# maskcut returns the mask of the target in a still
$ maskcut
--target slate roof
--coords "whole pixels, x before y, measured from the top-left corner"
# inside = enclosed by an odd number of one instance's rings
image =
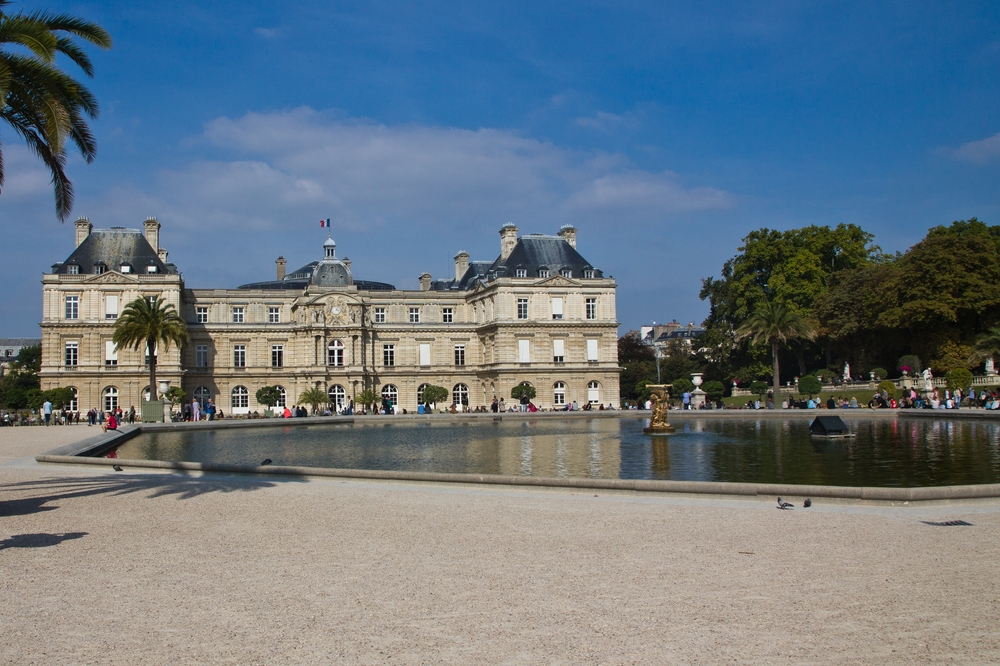
[[[520,237],[510,254],[504,261],[499,258],[492,262],[470,262],[469,268],[461,280],[439,280],[432,282],[431,289],[439,291],[448,290],[464,290],[471,289],[477,280],[489,281],[499,277],[516,277],[516,269],[524,269],[528,278],[538,278],[540,270],[548,270],[550,276],[560,275],[563,270],[570,270],[570,278],[582,279],[584,270],[594,270],[594,278],[603,278],[603,272],[596,269],[564,239],[558,236],[539,234],[527,234]]]
[[[311,284],[314,271],[320,265],[321,261],[313,261],[286,275],[284,279],[279,281],[267,281],[240,285],[237,289],[250,290],[302,290]],[[353,280],[352,282],[359,291],[392,291],[396,289],[393,285],[386,283],[362,280]]]
[[[52,274],[68,274],[70,264],[79,265],[79,274],[93,274],[95,265],[103,262],[109,271],[119,271],[122,264],[129,263],[136,274],[146,274],[148,265],[152,264],[157,267],[157,274],[178,273],[176,266],[161,261],[156,252],[139,230],[115,227],[110,229],[94,229],[89,235],[71,254],[64,263],[53,265]]]

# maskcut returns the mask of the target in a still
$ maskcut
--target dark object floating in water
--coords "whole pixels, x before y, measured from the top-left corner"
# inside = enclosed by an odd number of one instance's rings
[[[829,438],[841,438],[855,436],[849,431],[848,427],[839,416],[817,416],[809,426],[809,430],[813,436]]]
[[[803,506],[804,508],[808,508],[811,507],[812,503],[811,499],[808,498],[804,501]]]
[[[121,466],[117,465],[113,465],[112,467],[114,471],[119,472],[123,471],[123,469]]]
[[[951,520],[953,521],[938,522],[924,521],[920,521],[926,525],[935,526],[972,526],[974,525],[963,520]]]
[[[260,466],[266,466],[272,464],[273,460],[269,458],[265,458],[267,459],[263,460]]]
[[[791,503],[783,501],[781,497],[777,497],[777,501],[778,505],[777,508],[784,510],[792,509],[795,507]]]

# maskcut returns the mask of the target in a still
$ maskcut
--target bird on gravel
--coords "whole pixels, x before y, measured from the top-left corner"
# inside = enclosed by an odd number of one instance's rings
[[[117,472],[119,472],[123,471],[123,468],[121,466],[117,465],[113,465],[113,470]]]
[[[783,510],[790,509],[794,509],[793,504],[783,501],[781,497],[778,497],[777,500],[778,506],[776,507]]]
[[[272,459],[268,458],[266,458],[266,459],[262,461],[261,466],[266,466],[272,464]]]
[[[804,501],[803,506],[804,508],[808,508],[811,507],[812,503],[811,499],[808,498]]]

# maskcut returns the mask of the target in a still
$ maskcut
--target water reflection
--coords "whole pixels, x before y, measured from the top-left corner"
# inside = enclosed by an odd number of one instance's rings
[[[503,422],[443,422],[376,421],[351,425],[293,426],[271,429],[147,433],[126,443],[119,451],[120,457],[209,462],[256,462],[269,457],[277,464],[346,468],[571,477],[735,481],[833,485],[906,486],[994,483],[1000,478],[1000,424],[989,421],[953,421],[920,419],[880,420],[846,418],[856,438],[845,440],[820,440],[809,436],[807,419],[676,419],[676,434],[651,436],[641,433],[645,420],[625,418],[565,420],[505,418]]]

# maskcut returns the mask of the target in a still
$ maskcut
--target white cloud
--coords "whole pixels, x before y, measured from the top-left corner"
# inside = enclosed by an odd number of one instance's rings
[[[33,198],[41,194],[47,193],[51,196],[52,191],[51,175],[45,168],[37,157],[30,153],[28,149],[18,144],[10,143],[3,146],[4,169],[5,179],[1,195],[7,200],[17,199],[21,200]]]
[[[944,149],[944,154],[953,159],[961,161],[965,161],[980,164],[985,164],[995,159],[1000,158],[1000,132],[990,137],[975,141],[968,142],[963,144],[957,148],[951,149]]]

